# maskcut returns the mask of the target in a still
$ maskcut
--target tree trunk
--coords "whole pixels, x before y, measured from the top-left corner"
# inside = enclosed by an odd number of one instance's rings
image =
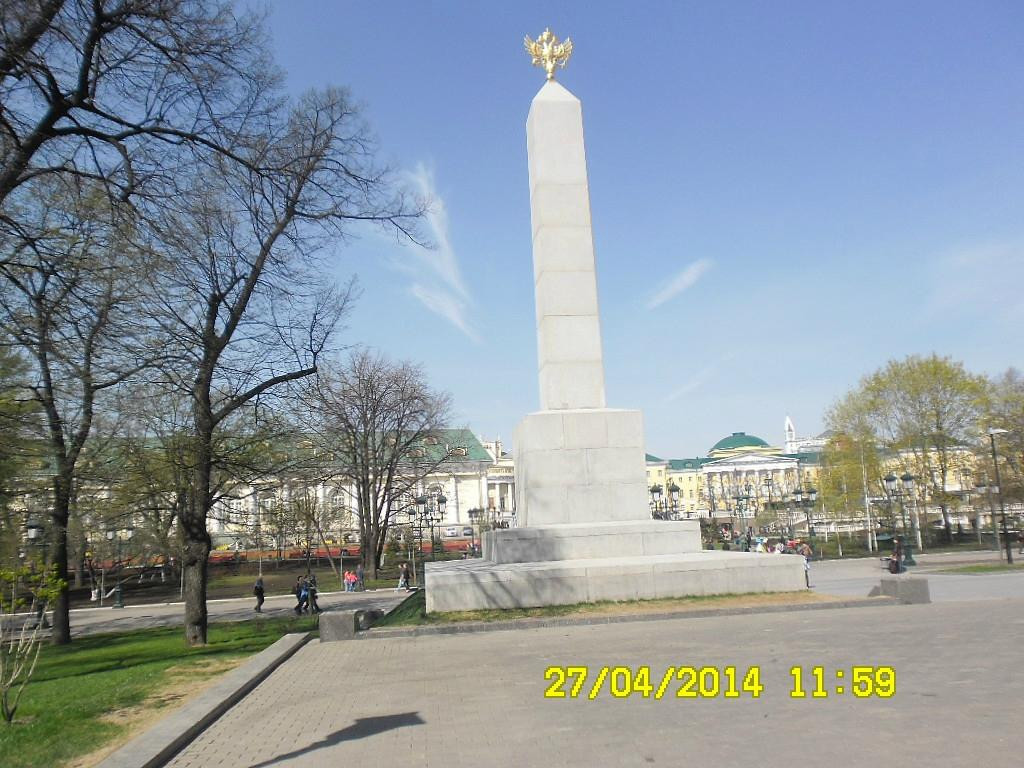
[[[212,466],[212,423],[209,417],[208,399],[200,398],[195,407],[196,430],[195,434],[193,483],[181,528],[183,537],[183,581],[185,605],[185,638],[189,646],[198,646],[207,644],[208,614],[206,600],[208,576],[208,557],[212,547],[207,525],[207,514],[210,497]]]
[[[52,631],[51,640],[54,645],[63,645],[71,643],[70,618],[69,610],[67,524],[69,518],[70,498],[70,483],[66,478],[58,476],[54,482],[54,506],[52,514],[53,524],[53,561],[56,567],[56,575],[61,584],[53,609]]]
[[[52,634],[52,642],[56,645],[62,645],[71,643],[68,579],[66,526],[58,526],[55,532],[56,539],[53,552],[53,557],[56,568],[56,575],[62,584],[53,607]]]
[[[200,646],[207,644],[208,614],[206,600],[206,594],[208,578],[208,556],[211,548],[208,534],[205,541],[187,541],[184,548],[184,563],[185,635],[188,646]]]

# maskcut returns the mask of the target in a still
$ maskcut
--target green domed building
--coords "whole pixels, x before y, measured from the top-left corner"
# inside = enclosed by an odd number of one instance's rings
[[[768,455],[781,454],[781,449],[772,447],[761,438],[741,432],[733,432],[731,435],[720,440],[709,450],[709,459],[719,459],[744,453],[760,453]]]
[[[791,495],[795,489],[808,489],[817,484],[820,465],[820,447],[808,445],[809,450],[795,441],[791,420],[786,420],[786,447],[773,446],[758,436],[742,432],[734,432],[718,441],[709,449],[706,457],[664,460],[647,454],[648,485],[661,501],[653,500],[652,504],[662,504],[670,511],[684,517],[728,517],[746,524],[758,513],[778,508],[778,503]]]

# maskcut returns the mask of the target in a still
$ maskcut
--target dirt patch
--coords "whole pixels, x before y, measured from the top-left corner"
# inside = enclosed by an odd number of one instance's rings
[[[80,756],[67,764],[67,768],[92,768],[133,738],[175,709],[184,705],[187,699],[200,693],[215,682],[222,675],[240,665],[247,657],[242,656],[232,659],[205,659],[184,665],[173,666],[165,670],[161,686],[138,705],[109,712],[102,717],[102,721],[124,726],[124,729],[118,737],[101,748],[85,755]]]
[[[835,602],[843,598],[806,591],[787,593],[751,594],[731,596],[725,596],[703,600],[688,601],[670,600],[640,601],[636,603],[600,604],[597,611],[585,611],[581,614],[596,613],[603,615],[617,615],[639,613],[681,612],[725,608],[737,608],[770,605],[820,603]]]
[[[807,591],[762,594],[758,593],[689,598],[584,604],[573,606],[529,609],[456,612],[431,615],[427,623],[453,623],[506,620],[524,618],[544,618],[548,617],[575,618],[590,616],[640,615],[658,613],[678,613],[775,605],[786,605],[836,602],[844,598]]]

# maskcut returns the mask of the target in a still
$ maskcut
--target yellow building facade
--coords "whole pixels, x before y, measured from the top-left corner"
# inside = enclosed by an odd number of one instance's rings
[[[719,441],[709,449],[707,456],[681,459],[664,459],[647,454],[648,487],[652,489],[652,511],[665,511],[669,516],[747,519],[772,509],[777,510],[799,490],[807,494],[816,486],[820,472],[820,452],[809,450],[787,453],[784,448],[770,445],[761,438],[741,432],[735,432]]]

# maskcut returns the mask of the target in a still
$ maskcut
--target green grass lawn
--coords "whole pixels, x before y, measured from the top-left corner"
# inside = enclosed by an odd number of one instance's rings
[[[831,598],[807,591],[695,596],[676,598],[616,602],[608,601],[516,609],[499,609],[425,614],[425,592],[419,589],[389,613],[374,627],[389,627],[442,624],[475,621],[498,621],[525,618],[596,614],[604,615],[683,611],[707,608],[753,607],[760,605],[771,605],[827,601]]]
[[[975,537],[966,535],[949,544],[938,541],[927,542],[924,552],[928,554],[945,553],[964,553],[989,551],[990,537],[986,537],[983,544],[980,548]],[[864,540],[859,537],[852,540],[844,534],[842,540],[843,558],[857,558],[888,555],[892,549],[891,540],[878,541],[878,551],[874,553],[868,552]],[[816,559],[839,559],[837,539],[834,535],[830,535],[826,543],[821,535],[809,540],[815,552]],[[918,554],[916,546],[913,551]]]
[[[981,574],[1015,572],[1024,572],[1024,564],[1015,562],[1012,566],[1006,563],[988,563],[986,564],[975,564],[941,569],[931,572],[947,574]]]
[[[87,754],[124,735],[126,727],[115,713],[139,717],[138,709],[160,709],[179,702],[186,689],[196,687],[196,682],[220,673],[241,658],[257,653],[287,633],[313,630],[315,619],[298,617],[210,625],[208,646],[192,649],[185,647],[180,627],[81,637],[68,646],[45,646],[35,674],[25,691],[13,726],[0,722],[0,763],[5,768],[63,765],[78,756]]]

